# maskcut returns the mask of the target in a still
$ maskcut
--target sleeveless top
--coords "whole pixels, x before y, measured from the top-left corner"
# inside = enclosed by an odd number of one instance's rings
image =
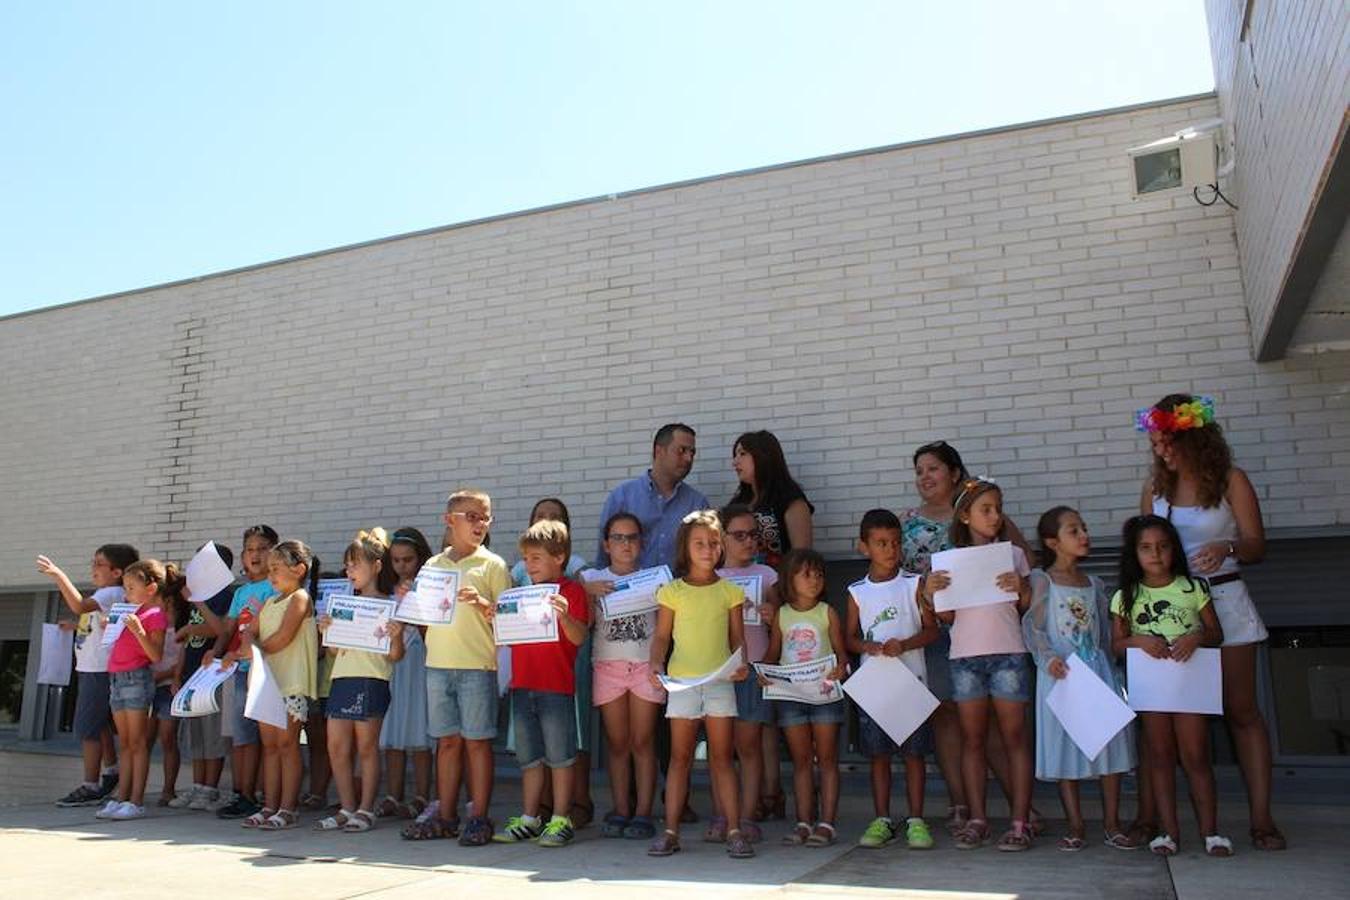
[[[314,615],[307,613],[291,642],[280,651],[265,654],[265,660],[283,696],[301,696],[312,698],[317,696],[316,673],[318,657],[317,630]],[[296,602],[297,593],[273,596],[266,601],[259,614],[259,638],[265,640],[277,632],[292,602]]]
[[[878,583],[866,578],[852,584],[848,589],[858,606],[860,623],[864,641],[884,642],[891,639],[905,640],[922,632],[922,621],[918,603],[919,577],[901,572],[896,578]],[[927,674],[924,648],[906,650],[899,658],[921,682],[927,682]]]
[[[931,554],[952,548],[949,536],[949,522],[932,520],[922,515],[917,507],[905,510],[900,516],[902,549],[902,569],[908,572],[925,574],[929,571]]]
[[[779,662],[783,665],[817,660],[834,653],[829,634],[829,604],[819,601],[811,610],[799,611],[785,603],[778,612],[778,623],[782,636],[782,643]]]
[[[1231,508],[1224,498],[1217,507],[1174,506],[1163,497],[1155,496],[1152,502],[1154,514],[1167,519],[1175,526],[1182,540],[1184,553],[1189,558],[1206,544],[1217,542],[1236,542],[1239,535],[1236,521]],[[1227,555],[1217,570],[1206,574],[1207,579],[1239,572],[1239,564],[1236,558]]]

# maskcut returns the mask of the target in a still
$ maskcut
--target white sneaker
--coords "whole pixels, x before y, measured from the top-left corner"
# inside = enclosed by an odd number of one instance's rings
[[[135,804],[129,801],[125,801],[120,804],[117,809],[110,814],[109,818],[113,820],[122,821],[140,818],[145,816],[145,811],[143,806]]]
[[[223,808],[230,805],[238,798],[238,794],[234,792],[222,792],[217,789],[210,789],[210,793],[213,797],[208,802],[205,808],[211,812],[216,812]]]
[[[113,814],[120,808],[122,801],[115,799],[110,800],[101,808],[95,813],[95,817],[99,819],[109,819],[113,818]]]
[[[218,792],[215,788],[204,787],[198,789],[195,793],[188,807],[189,809],[199,811],[205,811],[213,809],[213,805],[218,799]]]
[[[196,808],[192,804],[196,802],[200,794],[200,790],[198,786],[194,785],[191,790],[179,793],[167,803],[168,808],[175,809],[181,809]]]

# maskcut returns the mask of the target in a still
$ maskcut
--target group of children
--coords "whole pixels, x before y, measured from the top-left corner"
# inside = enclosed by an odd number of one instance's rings
[[[116,820],[142,817],[152,735],[162,740],[166,767],[164,806],[207,810],[268,832],[296,827],[302,809],[324,810],[330,772],[339,803],[313,825],[323,831],[364,832],[389,815],[412,819],[401,832],[409,840],[456,837],[463,846],[525,841],[556,848],[571,843],[589,805],[588,735],[593,708],[601,712],[613,804],[600,826],[602,836],[648,841],[653,857],[677,853],[697,743],[705,736],[715,809],[704,837],[737,858],[754,856],[766,724],[781,728],[794,766],[795,822],[781,840],[808,847],[834,844],[840,791],[839,746],[846,701],[767,700],[752,664],[835,663],[824,679],[837,683],[848,676],[850,658],[892,657],[926,681],[925,647],[950,626],[950,669],[960,722],[969,813],[948,823],[958,849],[975,849],[992,837],[985,804],[986,744],[995,728],[1008,755],[1011,822],[996,847],[1019,852],[1033,845],[1032,778],[1058,781],[1069,827],[1059,849],[1073,852],[1087,845],[1077,783],[1102,780],[1105,843],[1121,850],[1139,846],[1119,824],[1120,776],[1136,765],[1133,729],[1122,730],[1092,760],[1079,750],[1044,704],[1074,655],[1116,691],[1125,648],[1180,660],[1222,640],[1204,580],[1191,578],[1176,530],[1166,519],[1143,515],[1126,523],[1119,590],[1108,602],[1102,584],[1079,568],[1091,549],[1086,526],[1075,510],[1057,506],[1040,518],[1041,569],[1014,546],[1014,567],[988,585],[1016,600],[935,613],[934,596],[952,583],[948,572],[913,575],[901,569],[901,522],[887,509],[868,510],[860,522],[858,549],[868,561],[867,576],[849,586],[842,616],[826,599],[825,560],[809,548],[791,550],[776,570],[761,564],[757,518],[743,505],[687,515],[676,537],[675,579],[658,589],[654,611],[606,619],[602,599],[637,569],[644,537],[638,517],[620,511],[602,525],[608,568],[590,570],[573,554],[565,505],[541,500],[520,540],[516,577],[486,544],[493,514],[488,494],[462,489],[449,496],[440,554],[414,528],[361,530],[345,548],[344,572],[357,596],[401,599],[424,572],[457,572],[456,610],[447,625],[388,623],[389,653],[322,647],[330,619],[314,614],[320,563],[306,545],[259,524],[245,531],[241,562],[248,583],[211,598],[190,597],[181,571],[116,543],[95,552],[88,597],[47,557],[37,559],[79,620],[76,647],[79,688],[74,730],[84,745],[85,779],[62,805],[101,805],[97,816]],[[875,816],[858,843],[875,849],[902,839],[914,850],[935,845],[924,815],[925,762],[933,743],[926,723],[899,744],[860,709],[858,746],[869,759]],[[1145,745],[1163,831],[1148,846],[1163,855],[1177,850],[1175,763],[1186,769],[1207,852],[1227,856],[1232,844],[1217,832],[1205,718],[1189,714],[1143,713]],[[176,794],[167,761],[178,730],[167,708],[174,691],[198,666],[238,664],[222,713],[189,719],[193,789]],[[497,598],[514,583],[556,584],[557,640],[498,648],[492,630]],[[954,547],[1008,540],[999,486],[977,478],[963,483],[950,529]],[[490,817],[501,689],[509,706],[509,738],[522,773],[523,807],[497,828]],[[254,647],[260,652],[285,702],[286,727],[253,720],[245,712]],[[663,821],[654,819],[659,767],[656,737],[663,714],[670,727]],[[909,814],[900,825],[891,812],[891,764],[902,758]],[[135,604],[106,653],[101,639],[114,603]],[[218,792],[227,735],[232,745],[233,795]],[[309,734],[311,791],[302,795],[301,732]],[[110,756],[109,715],[121,749],[120,769],[99,768]],[[759,576],[763,592],[749,610],[742,577]],[[735,655],[740,657],[728,680],[701,681]],[[437,797],[430,797],[433,749]],[[410,755],[415,786],[405,788]],[[1034,740],[1027,717],[1035,700]],[[461,821],[461,786],[469,798]]]

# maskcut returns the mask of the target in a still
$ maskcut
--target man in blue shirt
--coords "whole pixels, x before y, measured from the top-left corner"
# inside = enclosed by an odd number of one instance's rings
[[[607,566],[609,561],[604,549],[603,526],[615,513],[626,512],[637,517],[642,526],[643,538],[639,565],[644,568],[661,565],[673,565],[675,557],[675,538],[683,518],[692,511],[711,508],[708,498],[684,482],[692,467],[696,452],[696,435],[692,428],[682,423],[671,423],[662,426],[654,436],[651,467],[644,474],[619,484],[609,495],[602,509],[600,520],[602,531],[600,545],[595,558],[597,566]]]

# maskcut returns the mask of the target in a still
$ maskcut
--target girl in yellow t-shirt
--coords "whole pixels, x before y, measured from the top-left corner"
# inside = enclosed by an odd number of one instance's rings
[[[1129,519],[1124,527],[1118,592],[1112,597],[1113,651],[1119,656],[1134,647],[1157,659],[1188,660],[1200,646],[1217,647],[1222,643],[1222,631],[1205,582],[1190,577],[1179,534],[1170,522],[1156,515],[1141,515]],[[1153,793],[1163,830],[1148,846],[1154,854],[1169,856],[1177,852],[1178,826],[1175,771],[1178,759],[1185,770],[1208,855],[1231,856],[1232,841],[1217,833],[1217,807],[1215,779],[1210,760],[1208,725],[1203,715],[1192,713],[1141,712]]]
[[[405,654],[401,623],[391,618],[377,629],[390,638],[388,654],[329,646],[326,651],[333,660],[331,686],[327,706],[327,746],[331,769],[341,802],[338,812],[315,823],[317,831],[365,832],[372,828],[375,818],[374,807],[380,779],[379,738],[383,721],[391,701],[390,682],[394,664]],[[358,532],[344,553],[344,569],[356,596],[387,599],[380,587],[390,542],[384,528]],[[359,796],[352,763],[354,743],[360,766]],[[319,632],[326,633],[333,619],[327,614],[318,620]]]
[[[733,760],[736,696],[731,682],[744,680],[749,672],[744,655],[744,628],[741,608],[746,597],[740,587],[720,578],[716,571],[723,558],[722,525],[713,510],[692,511],[683,520],[676,537],[676,578],[657,591],[658,617],[650,651],[651,683],[669,690],[667,713],[671,729],[671,759],[666,781],[666,826],[649,847],[649,856],[669,856],[679,851],[679,821],[687,800],[690,773],[700,723],[708,735],[709,764],[722,814],[727,822],[727,852],[733,858],[749,858],[755,854],[739,823],[739,788]],[[741,661],[729,680],[714,680],[697,686],[683,687],[679,684],[714,673],[729,661],[734,651]],[[673,642],[674,647],[667,666],[667,654]]]

